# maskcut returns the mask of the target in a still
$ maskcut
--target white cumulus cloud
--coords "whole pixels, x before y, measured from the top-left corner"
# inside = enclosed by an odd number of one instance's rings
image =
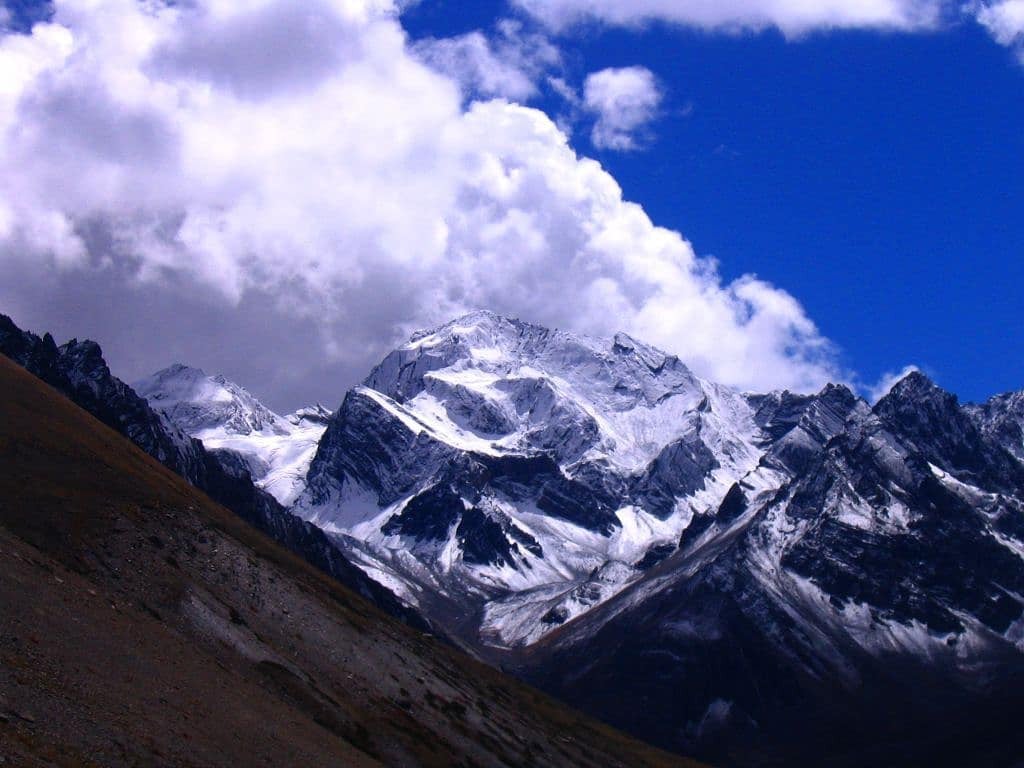
[[[591,143],[598,148],[621,150],[633,150],[639,147],[638,134],[655,118],[662,99],[662,94],[653,73],[644,67],[634,66],[621,68],[608,68],[589,74],[584,82],[583,97],[583,107],[596,117],[591,134]]]
[[[479,30],[448,38],[427,38],[416,42],[413,49],[427,64],[457,80],[467,94],[489,97],[502,97],[512,100],[524,102],[538,93],[537,82],[543,73],[561,64],[561,52],[546,37],[534,31],[526,31],[520,21],[505,19],[498,23],[494,34],[489,37]]]
[[[972,10],[977,20],[989,33],[997,43],[1012,48],[1023,65],[1024,63],[1024,0],[1001,0],[993,3],[979,3],[972,6]]]
[[[793,296],[752,276],[724,284],[712,260],[699,257],[681,234],[655,225],[597,162],[576,155],[563,132],[542,112],[498,99],[465,105],[459,81],[424,65],[408,43],[392,4],[365,0],[196,0],[187,4],[114,0],[57,0],[53,19],[24,34],[0,35],[0,306],[38,327],[100,334],[127,377],[143,374],[162,349],[188,359],[191,350],[245,382],[258,357],[272,355],[279,380],[271,401],[286,402],[315,371],[330,402],[404,333],[472,308],[489,308],[545,324],[596,334],[625,330],[678,354],[702,374],[738,387],[810,389],[837,375],[829,345]]]
[[[550,26],[561,29],[571,24],[591,20],[611,24],[634,25],[652,21],[662,21],[709,30],[737,31],[776,28],[788,35],[795,36],[822,29],[865,28],[908,30],[925,29],[936,25],[950,4],[945,0],[514,0],[523,8]]]

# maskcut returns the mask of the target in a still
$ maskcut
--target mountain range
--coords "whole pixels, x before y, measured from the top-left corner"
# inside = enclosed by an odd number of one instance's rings
[[[394,621],[349,589],[273,541],[40,380],[0,356],[0,740],[0,765],[22,768],[146,766],[184,768],[244,766],[437,766],[562,766],[684,768],[693,763],[643,745],[470,658],[419,629]]]
[[[678,359],[624,334],[596,340],[480,311],[415,335],[388,355],[331,412],[319,405],[285,416],[275,414],[239,385],[179,364],[128,387],[115,381],[88,342],[63,345],[0,325],[0,349],[216,499],[224,477],[234,478],[246,501],[226,505],[318,564],[391,612],[611,723],[660,746],[728,765],[798,765],[829,754],[829,765],[1012,764],[1024,747],[1017,718],[1024,692],[1024,392],[965,406],[920,373],[909,374],[873,405],[838,383],[814,393],[748,393],[703,380]]]

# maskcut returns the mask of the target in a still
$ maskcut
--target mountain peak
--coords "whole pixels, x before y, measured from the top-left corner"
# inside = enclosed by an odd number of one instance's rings
[[[411,337],[406,347],[415,348],[451,343],[473,350],[507,341],[514,344],[524,341],[544,341],[550,339],[566,344],[583,347],[596,353],[617,356],[634,355],[643,360],[652,368],[659,368],[664,362],[679,359],[641,341],[623,331],[619,331],[609,338],[601,338],[548,327],[484,309],[468,312],[434,328],[417,331]],[[534,351],[527,342],[524,352],[528,355]]]
[[[253,433],[284,434],[288,431],[287,422],[267,408],[245,389],[220,375],[209,376],[201,369],[179,363],[175,363],[132,385],[135,391],[187,433],[202,438],[213,433],[248,435]]]
[[[925,374],[919,370],[915,370],[910,371],[894,384],[890,392],[897,390],[912,391],[923,391],[936,390],[940,389],[936,383]]]
[[[526,324],[518,319],[496,313],[489,310],[473,310],[432,328],[418,330],[410,336],[409,344],[415,344],[432,337],[447,338],[479,333],[496,334],[511,332],[516,333],[518,329]]]
[[[187,365],[179,362],[175,362],[151,375],[146,381],[159,381],[166,382],[170,381],[187,382],[194,382],[209,378],[205,372],[200,368]]]
[[[459,378],[459,386],[466,386],[469,378],[493,383],[502,378],[509,387],[513,381],[542,381],[560,388],[568,388],[589,401],[606,403],[614,410],[628,410],[642,402],[649,406],[663,398],[700,389],[702,385],[677,358],[622,333],[603,339],[550,328],[479,309],[435,328],[414,334],[407,343],[392,352],[365,378],[364,385],[402,403],[415,397],[431,384],[427,379]]]
[[[191,375],[206,376],[206,373],[200,368],[184,364],[179,362],[176,362],[156,373],[155,375],[163,374],[170,376]]]
[[[221,455],[232,454],[245,468],[257,486],[268,492],[283,504],[290,504],[304,487],[305,475],[319,440],[332,413],[321,405],[303,408],[283,418],[271,411],[245,389],[221,375],[208,375],[200,369],[176,363],[135,384],[136,391],[167,419],[186,434],[201,441],[208,450],[218,451]]]
[[[938,407],[945,410],[958,408],[958,401],[956,396],[941,388],[926,375],[918,370],[910,372],[894,384],[886,395],[879,400],[874,409],[877,413],[882,414],[908,407],[921,407],[928,403],[933,408]]]
[[[827,383],[816,395],[817,398],[826,402],[852,405],[860,399],[849,387],[843,384],[831,383]]]
[[[526,341],[546,338],[552,333],[549,329],[486,310],[477,310],[456,318],[436,327],[415,332],[400,349],[430,351],[431,356],[439,354],[451,362],[460,357],[482,361],[501,361],[514,354]]]

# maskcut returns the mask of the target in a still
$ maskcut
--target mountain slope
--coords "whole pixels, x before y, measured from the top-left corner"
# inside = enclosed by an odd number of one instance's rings
[[[339,550],[321,531],[290,514],[269,494],[254,486],[247,466],[231,453],[206,451],[201,442],[193,439],[151,408],[146,401],[110,372],[96,342],[72,340],[58,347],[48,333],[41,338],[18,328],[9,317],[0,315],[0,352],[27,369],[104,423],[126,437],[165,466],[270,536],[393,615],[423,628],[427,627],[423,619],[384,587],[350,564]]]
[[[4,620],[0,640],[0,753],[15,765],[509,765],[681,765],[685,763],[637,744],[382,614],[209,499],[63,397],[5,359],[0,361],[0,605]]]

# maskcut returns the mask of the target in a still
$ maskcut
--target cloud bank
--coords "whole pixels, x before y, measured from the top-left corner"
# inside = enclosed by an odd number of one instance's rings
[[[790,36],[798,36],[815,30],[844,28],[912,30],[928,29],[938,24],[950,3],[946,0],[778,0],[514,0],[518,5],[551,27],[559,29],[584,21],[596,21],[610,24],[635,25],[653,21],[660,21],[717,31],[738,31],[776,28]]]
[[[545,324],[598,335],[625,330],[678,354],[704,376],[740,387],[812,389],[837,376],[830,347],[794,297],[750,275],[724,285],[712,260],[699,257],[679,233],[655,226],[597,162],[575,155],[562,131],[542,112],[499,99],[465,104],[459,81],[425,66],[406,40],[394,7],[384,0],[200,0],[186,4],[113,0],[57,0],[52,21],[0,39],[0,303],[18,308],[38,327],[102,328],[125,350],[147,329],[147,346],[189,355],[180,341],[185,316],[209,316],[207,337],[217,339],[229,372],[244,379],[261,337],[273,345],[262,351],[294,381],[331,369],[336,380],[322,384],[337,394],[404,333],[480,306]],[[158,354],[151,350],[144,359],[121,354],[131,376]],[[282,402],[294,386],[283,380],[272,394]],[[279,328],[302,334],[281,342]]]

